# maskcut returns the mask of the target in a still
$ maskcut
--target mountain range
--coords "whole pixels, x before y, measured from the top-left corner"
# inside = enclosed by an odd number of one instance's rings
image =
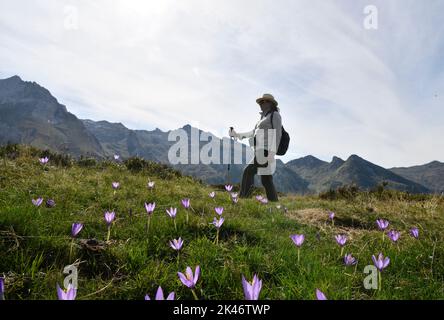
[[[148,160],[169,164],[168,151],[177,142],[167,140],[171,131],[153,130],[132,130],[119,123],[79,119],[71,113],[45,88],[34,82],[23,81],[19,76],[0,80],[0,144],[13,143],[29,144],[37,147],[70,154],[76,157],[81,155],[99,158],[108,158],[118,153],[122,158],[138,156]],[[302,194],[317,193],[353,183],[363,189],[370,189],[383,182],[387,182],[389,188],[416,193],[444,193],[444,163],[437,161],[418,166],[386,169],[353,154],[345,160],[335,156],[330,163],[310,155],[284,163],[278,159],[274,179],[278,191]],[[242,154],[244,164],[233,164],[227,171],[227,165],[217,164],[177,164],[172,166],[184,173],[198,178],[209,184],[238,183],[245,165],[249,147],[237,142],[231,142],[231,155],[238,147]],[[195,129],[200,135],[203,131],[185,124],[182,128],[172,130],[184,129],[188,134]],[[222,140],[211,133],[207,133],[212,142],[220,143]],[[209,142],[199,142],[199,150]],[[192,143],[188,139],[188,148]]]

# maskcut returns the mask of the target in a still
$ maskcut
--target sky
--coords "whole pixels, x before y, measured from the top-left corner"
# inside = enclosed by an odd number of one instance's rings
[[[424,164],[435,160],[444,161],[444,59],[444,26],[441,15],[444,10],[444,0],[368,0],[271,0],[189,0],[185,1],[121,0],[76,1],[44,0],[0,0],[0,79],[16,75],[27,81],[34,81],[47,88],[69,111],[82,118],[120,122],[132,129],[160,129],[166,131],[189,124],[222,137],[231,125],[238,131],[251,131],[259,117],[259,108],[255,100],[264,93],[272,93],[278,101],[284,126],[291,136],[290,148],[283,161],[310,155],[329,162],[335,155],[345,160],[353,153],[386,168]]]

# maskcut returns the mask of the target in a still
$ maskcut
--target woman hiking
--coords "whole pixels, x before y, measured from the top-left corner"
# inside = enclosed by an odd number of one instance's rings
[[[282,122],[278,107],[278,103],[271,94],[265,94],[256,100],[259,105],[261,110],[260,115],[260,119],[256,124],[252,131],[242,133],[238,133],[231,127],[229,131],[229,136],[240,139],[249,138],[250,144],[254,149],[254,157],[250,163],[246,166],[243,172],[239,197],[246,198],[250,196],[254,183],[254,176],[257,174],[261,176],[261,181],[266,191],[268,201],[278,201],[277,193],[273,181],[273,176],[276,166],[276,162],[275,158],[277,147],[280,143],[282,132]]]

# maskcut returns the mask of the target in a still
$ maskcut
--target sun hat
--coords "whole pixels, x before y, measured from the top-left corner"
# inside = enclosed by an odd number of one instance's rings
[[[263,94],[263,96],[255,100],[259,104],[263,101],[269,101],[273,103],[275,107],[277,107],[278,103],[273,96],[273,95],[267,93]]]

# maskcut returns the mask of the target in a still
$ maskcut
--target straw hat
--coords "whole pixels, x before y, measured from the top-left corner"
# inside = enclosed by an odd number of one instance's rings
[[[269,94],[265,93],[267,94],[263,94],[263,96],[255,100],[259,104],[263,101],[269,101],[273,103],[276,108],[278,104],[278,103],[273,96],[274,95]]]

